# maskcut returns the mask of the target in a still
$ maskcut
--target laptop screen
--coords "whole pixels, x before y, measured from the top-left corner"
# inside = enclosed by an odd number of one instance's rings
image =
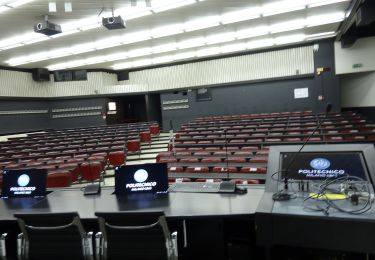
[[[168,189],[168,178],[167,163],[156,163],[154,164],[149,164],[133,165],[117,167],[115,170],[115,194],[119,195],[141,193],[166,193]]]
[[[47,173],[47,169],[21,169],[17,170],[4,170],[3,175],[2,188],[2,192],[1,196],[4,198],[19,197],[42,197],[46,195]]]

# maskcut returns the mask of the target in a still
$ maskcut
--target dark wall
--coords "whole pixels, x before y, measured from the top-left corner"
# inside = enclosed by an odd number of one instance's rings
[[[100,110],[90,110],[78,111],[55,113],[51,113],[50,128],[58,129],[61,128],[72,128],[77,127],[96,126],[105,125],[106,123],[105,119],[103,119],[103,113],[105,113],[107,104],[107,98],[88,98],[86,99],[69,99],[53,100],[49,101],[50,110],[55,109],[73,108],[86,107],[93,107],[100,106],[103,108]],[[52,114],[66,114],[73,113],[71,114],[82,113],[86,112],[101,112],[101,115],[95,115],[74,117],[56,118],[52,118]]]
[[[44,129],[48,127],[49,114],[32,114],[24,113],[22,114],[0,115],[0,133],[2,134],[34,131]],[[48,102],[44,100],[0,100],[0,111],[9,111],[32,110],[48,110]]]
[[[211,101],[196,101],[196,90],[188,91],[186,96],[183,92],[167,93],[161,94],[161,102],[182,99],[188,99],[189,108],[185,109],[171,110],[162,110],[164,131],[169,129],[169,122],[171,119],[175,130],[182,124],[186,123],[199,116],[232,115],[269,112],[286,111],[292,111],[313,110],[315,106],[315,101],[312,97],[301,99],[294,99],[294,89],[304,87],[313,88],[314,80],[311,76],[310,78],[298,79],[259,83],[220,87],[211,88]]]
[[[162,122],[161,109],[160,94],[148,94],[145,96],[146,100],[147,120],[148,121],[157,121],[160,125]]]
[[[335,76],[334,59],[334,47],[332,41],[323,41],[319,43],[319,49],[314,52],[314,71],[318,68],[323,67],[330,71],[325,72],[321,75],[311,75],[304,78],[284,79],[279,79],[274,81],[254,82],[238,85],[230,85],[214,87],[210,87],[212,100],[210,101],[196,101],[196,90],[190,90],[185,97],[184,91],[165,93],[161,94],[161,101],[167,101],[184,99],[188,99],[189,108],[185,109],[171,110],[162,110],[162,114],[164,130],[169,130],[169,122],[171,119],[174,125],[174,129],[178,129],[180,125],[188,122],[199,116],[230,115],[269,112],[295,111],[310,110],[314,112],[324,112],[328,102],[333,105],[333,111],[340,111],[341,107],[339,79]],[[294,88],[309,88],[309,97],[301,99],[294,99]],[[318,100],[319,95],[323,96],[323,100]]]
[[[341,109],[341,93],[339,77],[335,75],[334,47],[333,41],[323,41],[319,43],[319,50],[314,52],[314,61],[315,73],[318,68],[324,68],[327,70],[320,75],[315,75],[314,82],[314,86],[312,94],[316,101],[317,100],[315,108],[313,110],[317,112],[321,112],[324,111],[327,103],[332,103],[332,111],[339,112]],[[318,99],[319,95],[323,96],[323,100],[319,101]]]

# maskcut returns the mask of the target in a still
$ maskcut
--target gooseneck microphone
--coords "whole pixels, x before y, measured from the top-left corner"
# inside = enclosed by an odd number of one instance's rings
[[[332,104],[331,103],[327,103],[325,110],[325,114],[322,120],[319,120],[319,117],[317,117],[318,121],[318,125],[314,128],[311,134],[307,137],[305,141],[300,148],[293,156],[286,168],[281,170],[281,173],[285,172],[284,183],[284,189],[275,193],[272,198],[277,201],[285,200],[289,200],[291,196],[283,191],[287,191],[289,187],[289,178],[290,177],[286,176],[290,168],[293,164],[296,158],[301,152],[306,145],[310,140],[317,130],[320,129],[323,123],[326,119],[328,115],[332,108]]]

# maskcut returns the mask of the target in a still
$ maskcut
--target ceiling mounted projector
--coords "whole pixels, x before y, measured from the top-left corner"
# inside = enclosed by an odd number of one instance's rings
[[[119,29],[123,29],[126,28],[126,24],[124,20],[120,16],[114,17],[114,16],[112,17],[102,18],[102,22],[103,26],[107,28],[109,30]]]
[[[41,33],[45,35],[49,36],[57,34],[62,33],[61,26],[50,22],[47,20],[45,20],[34,25],[34,32]]]

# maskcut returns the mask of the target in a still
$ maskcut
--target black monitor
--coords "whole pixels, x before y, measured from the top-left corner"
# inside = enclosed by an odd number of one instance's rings
[[[142,193],[167,193],[168,187],[168,178],[167,163],[156,163],[152,164],[128,165],[115,168],[115,195],[122,195]]]
[[[295,145],[271,146],[269,155],[267,168],[266,191],[274,192],[278,190],[278,185],[284,184],[274,180],[292,179],[299,180],[324,180],[328,178],[336,178],[345,175],[360,177],[374,185],[375,173],[375,150],[373,144],[316,144],[312,145],[306,145],[300,153],[297,153],[301,146]]]
[[[46,195],[47,177],[47,169],[19,169],[17,170],[4,170],[3,174],[2,187],[2,192],[1,196],[4,198],[27,197],[43,197]]]

